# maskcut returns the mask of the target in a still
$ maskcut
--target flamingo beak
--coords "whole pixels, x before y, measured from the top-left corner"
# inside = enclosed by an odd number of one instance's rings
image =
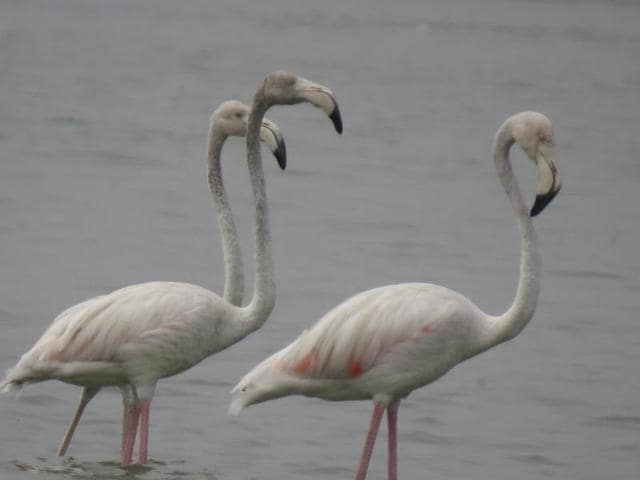
[[[343,130],[343,125],[340,110],[335,96],[331,90],[324,86],[310,81],[303,78],[298,78],[298,87],[300,96],[310,103],[323,111],[331,120],[337,133],[341,134]]]
[[[555,153],[553,147],[545,147],[540,149],[536,157],[536,161],[538,168],[538,186],[536,198],[531,210],[530,215],[533,217],[539,214],[553,199],[561,189],[561,183],[557,166],[555,159]]]
[[[265,118],[262,123],[260,134],[261,139],[268,147],[276,159],[281,169],[285,170],[287,164],[286,145],[279,126],[275,123]]]
[[[332,96],[332,100],[334,103],[334,108],[329,117],[332,121],[335,129],[338,134],[342,134],[343,128],[342,122],[341,115],[338,105],[334,98]]]
[[[530,215],[533,217],[536,216],[550,203],[560,190],[561,186],[559,185],[557,189],[549,191],[547,194],[541,195],[537,195],[534,203],[532,207]]]

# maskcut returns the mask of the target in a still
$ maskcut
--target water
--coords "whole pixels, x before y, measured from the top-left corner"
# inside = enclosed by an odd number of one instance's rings
[[[310,107],[272,109],[268,115],[280,124],[287,138],[290,166],[288,173],[266,164],[279,295],[275,311],[263,329],[241,343],[177,377],[160,382],[152,411],[149,468],[118,466],[120,399],[117,391],[104,391],[90,404],[69,451],[71,459],[56,460],[55,452],[80,390],[53,381],[28,388],[19,400],[0,398],[0,478],[336,479],[352,477],[370,415],[370,403],[334,404],[306,398],[288,398],[251,408],[238,418],[226,417],[230,388],[252,365],[287,343],[339,300],[366,288],[401,281],[432,281],[460,290],[489,312],[503,311],[514,294],[519,251],[517,228],[490,165],[489,150],[494,130],[508,115],[527,108],[542,111],[554,121],[564,187],[555,202],[536,220],[544,262],[543,290],[535,319],[517,339],[456,368],[442,380],[409,396],[400,412],[400,478],[583,479],[627,480],[640,477],[640,337],[636,312],[640,290],[638,254],[640,158],[640,8],[635,1],[506,1],[322,2],[305,5],[289,0],[256,4],[245,0],[169,2],[5,0],[0,6],[0,309],[2,316],[0,366],[9,368],[60,310],[83,299],[123,285],[150,280],[184,280],[222,291],[221,252],[204,175],[204,152],[210,111],[231,96],[249,101],[258,81],[270,70],[283,67],[332,87],[339,99],[345,124],[344,136],[335,136],[328,121]],[[251,267],[251,205],[241,140],[225,147],[225,173],[243,239],[247,267]],[[385,430],[383,426],[369,475],[372,479],[386,476]],[[535,172],[516,154],[516,169],[529,199],[532,195]]]

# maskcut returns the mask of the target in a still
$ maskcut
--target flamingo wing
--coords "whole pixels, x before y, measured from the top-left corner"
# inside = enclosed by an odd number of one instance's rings
[[[185,342],[200,347],[206,317],[212,307],[214,294],[203,288],[188,284],[168,282],[152,282],[122,288],[109,294],[93,298],[69,308],[58,316],[35,344],[8,373],[4,383],[21,383],[49,378],[61,378],[60,368],[73,364],[81,370],[91,368],[91,363],[124,365],[143,358],[147,363],[155,361],[160,364],[155,375],[173,374],[173,370],[186,368],[200,360],[192,357],[198,356],[200,348],[183,349]],[[189,357],[176,362],[178,356]],[[174,360],[172,365],[163,365]]]
[[[443,349],[441,339],[447,336],[451,328],[459,328],[455,319],[462,319],[464,315],[460,315],[461,304],[466,307],[470,302],[456,292],[432,284],[401,284],[382,287],[361,293],[347,300],[329,312],[285,350],[281,352],[277,367],[290,375],[307,378],[340,379],[359,377],[375,367],[403,356],[403,354],[412,355],[414,351],[431,345],[440,345],[437,352],[433,351],[432,355],[446,354],[447,348]],[[437,336],[440,342],[429,342]]]

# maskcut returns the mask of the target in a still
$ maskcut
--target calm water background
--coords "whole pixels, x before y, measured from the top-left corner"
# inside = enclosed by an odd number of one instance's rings
[[[251,408],[238,418],[226,417],[230,387],[254,364],[289,341],[339,301],[363,289],[400,281],[432,281],[460,290],[489,312],[503,311],[514,296],[519,254],[517,227],[490,163],[490,144],[496,128],[510,114],[529,108],[545,112],[555,124],[564,190],[537,222],[544,262],[543,290],[535,319],[517,339],[456,368],[442,380],[409,396],[400,412],[400,478],[410,479],[633,479],[640,478],[640,326],[638,321],[640,202],[640,5],[634,1],[449,0],[400,2],[192,1],[2,0],[0,12],[0,368],[9,368],[62,309],[83,299],[128,284],[152,280],[188,281],[222,291],[221,252],[205,179],[205,146],[210,110],[232,96],[248,102],[258,82],[270,69],[285,68],[330,86],[339,98],[346,127],[341,138],[312,107],[274,108],[268,116],[280,123],[287,139],[290,169],[282,174],[265,154],[279,295],[275,311],[261,332],[179,376],[160,382],[152,411],[150,469],[117,467],[121,406],[117,391],[104,391],[89,407],[69,451],[73,459],[57,460],[54,450],[76,403],[80,389],[52,381],[26,389],[20,401],[0,397],[0,478],[342,479],[352,477],[372,408],[368,402],[336,404],[293,397]],[[249,286],[251,282],[251,205],[242,141],[234,140],[224,149],[225,173],[243,238]],[[383,426],[369,475],[373,479],[386,476],[386,432]],[[535,173],[518,154],[516,170],[531,200]]]

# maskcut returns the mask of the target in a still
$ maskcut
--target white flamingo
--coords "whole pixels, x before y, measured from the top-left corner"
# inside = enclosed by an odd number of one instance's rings
[[[323,110],[332,120],[337,130],[342,131],[338,105],[329,89],[287,72],[272,72],[266,76],[255,94],[247,128],[247,156],[255,207],[255,277],[253,298],[248,306],[237,307],[209,290],[191,284],[172,282],[154,282],[129,286],[103,296],[93,298],[68,309],[57,318],[38,341],[8,373],[3,383],[5,390],[19,388],[26,383],[55,379],[93,389],[113,385],[122,387],[125,406],[122,460],[124,464],[131,463],[138,423],[140,421],[139,461],[146,464],[150,405],[158,379],[181,373],[208,356],[230,346],[261,327],[273,309],[276,294],[271,249],[267,203],[259,144],[263,116],[271,105],[308,102]]]
[[[244,283],[241,250],[237,231],[222,178],[221,157],[222,148],[228,137],[232,136],[245,137],[248,122],[249,108],[244,104],[236,100],[222,102],[211,116],[207,152],[208,168],[208,181],[214,207],[217,213],[217,221],[222,240],[225,275],[223,299],[239,307],[242,301],[244,290]],[[273,153],[282,169],[286,168],[286,147],[278,125],[265,118],[260,131],[261,139]],[[77,427],[79,421],[87,405],[99,391],[100,387],[91,388],[83,387],[78,405],[75,412],[57,451],[57,456],[64,456]],[[125,387],[121,387],[123,396],[130,394]],[[123,425],[129,419],[125,415]],[[123,428],[123,447],[125,432]]]
[[[486,314],[464,296],[445,287],[423,283],[412,283],[384,286],[357,294],[331,310],[290,345],[266,359],[246,375],[234,388],[230,412],[235,413],[250,405],[289,395],[303,395],[336,401],[373,399],[374,404],[373,416],[355,479],[364,480],[381,418],[386,408],[388,421],[388,473],[391,480],[397,479],[397,413],[400,401],[415,389],[433,382],[459,363],[516,336],[533,317],[539,294],[540,258],[537,239],[531,217],[540,213],[560,189],[560,180],[556,166],[552,126],[544,115],[534,112],[522,112],[507,119],[497,132],[493,147],[495,167],[516,216],[521,234],[521,255],[519,280],[515,300],[504,314],[496,316]],[[536,165],[538,172],[537,198],[529,213],[511,167],[509,151],[515,141]]]

